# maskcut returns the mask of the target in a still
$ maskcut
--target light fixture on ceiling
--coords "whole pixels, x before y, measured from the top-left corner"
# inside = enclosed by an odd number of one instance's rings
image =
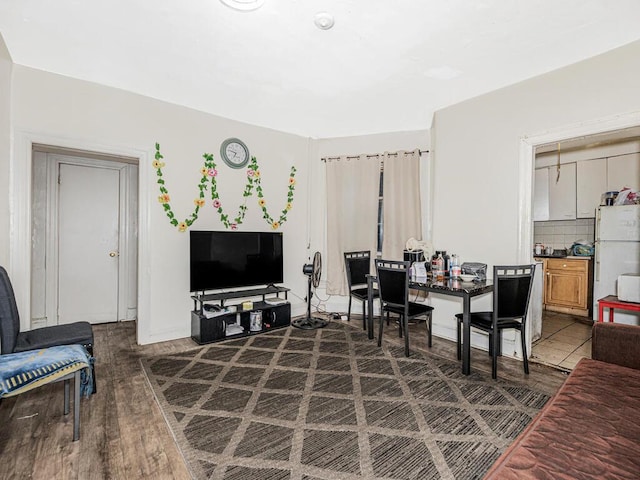
[[[315,15],[314,23],[319,29],[326,30],[330,29],[334,26],[335,20],[334,22],[334,17],[330,14],[326,12],[320,12]]]
[[[220,0],[223,4],[233,9],[243,11],[251,11],[256,10],[264,4],[264,0]]]

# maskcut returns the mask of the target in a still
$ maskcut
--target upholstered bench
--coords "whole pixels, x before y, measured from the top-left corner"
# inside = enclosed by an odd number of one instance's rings
[[[93,359],[82,345],[65,345],[30,351],[0,355],[0,398],[15,396],[33,389],[53,382],[64,381],[64,415],[69,414],[70,394],[70,380],[74,378],[74,424],[73,441],[79,440],[80,404],[81,395],[87,396],[91,394],[93,386],[93,382],[91,378]]]
[[[529,425],[508,448],[487,472],[485,479],[573,479],[640,479],[640,327],[613,323],[596,323],[593,328],[592,345],[592,359],[583,358],[578,364],[561,387]]]

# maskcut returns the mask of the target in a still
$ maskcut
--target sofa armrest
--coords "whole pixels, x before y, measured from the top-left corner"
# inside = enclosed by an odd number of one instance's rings
[[[597,322],[593,324],[592,337],[592,359],[636,369],[640,369],[640,326],[611,323]]]

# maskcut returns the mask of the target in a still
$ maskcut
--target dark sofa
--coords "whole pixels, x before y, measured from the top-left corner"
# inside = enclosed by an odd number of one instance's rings
[[[593,328],[592,347],[592,359],[582,358],[565,382],[534,419],[487,472],[485,479],[640,479],[640,326],[609,323],[596,323]]]

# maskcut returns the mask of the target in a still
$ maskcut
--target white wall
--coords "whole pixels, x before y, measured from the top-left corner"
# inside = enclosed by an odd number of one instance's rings
[[[220,143],[230,136],[244,140],[260,165],[265,196],[273,216],[277,217],[285,205],[290,167],[295,164],[297,182],[293,206],[283,227],[285,253],[284,284],[292,289],[293,313],[304,312],[304,304],[295,298],[306,296],[306,278],[300,270],[306,256],[309,146],[309,140],[302,137],[244,124],[115,89],[15,65],[13,69],[13,131],[16,137],[16,150],[12,160],[15,167],[13,177],[16,205],[14,217],[19,224],[11,236],[11,257],[15,260],[13,280],[23,321],[29,318],[29,224],[31,157],[30,142],[42,143],[138,157],[142,160],[140,167],[140,248],[138,341],[142,344],[190,336],[190,312],[192,305],[189,294],[188,233],[181,233],[171,225],[157,200],[156,171],[151,167],[155,142],[159,142],[166,166],[163,171],[171,197],[171,205],[178,216],[184,218],[193,210],[193,201],[197,196],[203,152],[213,153],[220,173],[218,189],[228,213],[235,215],[241,202],[246,177],[244,170],[231,170],[219,158]],[[247,201],[249,209],[241,231],[270,231],[254,196]],[[209,200],[192,229],[224,229]],[[0,245],[7,242],[7,233],[0,235]]]
[[[535,136],[587,122],[593,122],[640,110],[638,83],[640,76],[640,41],[582,62],[441,110],[434,115],[434,134],[435,187],[434,196],[434,243],[436,248],[451,250],[461,254],[463,261],[483,261],[491,268],[495,264],[531,261],[532,230],[519,241],[523,232],[522,219],[531,217],[531,179],[524,181],[520,171],[520,143],[530,136]],[[444,299],[435,303],[434,321],[447,322],[452,330],[455,324],[451,317],[460,307]],[[475,309],[491,306],[486,298],[474,301]]]
[[[10,227],[9,219],[10,191],[9,186],[10,140],[11,85],[12,60],[0,33],[0,192],[2,192],[2,198],[0,201],[0,232],[10,232]],[[0,234],[0,265],[5,267],[11,273],[9,262],[9,236]]]

